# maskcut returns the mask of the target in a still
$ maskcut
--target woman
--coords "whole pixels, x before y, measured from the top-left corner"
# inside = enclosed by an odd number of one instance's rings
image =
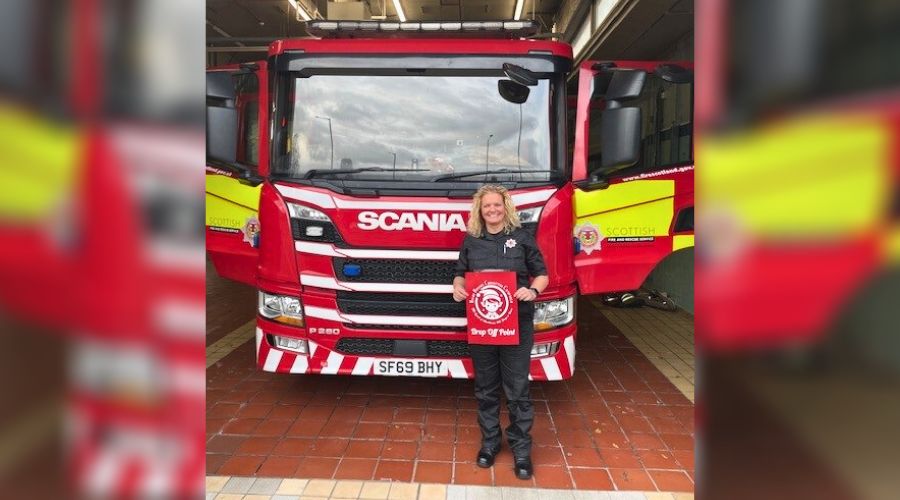
[[[475,372],[475,394],[478,405],[478,421],[482,434],[482,444],[475,463],[482,468],[491,467],[500,448],[501,436],[499,415],[500,411],[500,387],[505,392],[511,422],[506,431],[508,441],[514,455],[514,472],[519,479],[530,479],[533,473],[531,458],[532,439],[530,435],[534,414],[529,388],[530,355],[533,344],[533,320],[534,308],[532,303],[549,283],[545,264],[533,236],[521,227],[515,207],[507,190],[503,186],[485,185],[476,192],[468,224],[467,234],[460,251],[453,284],[453,297],[458,302],[466,299],[465,272],[492,269],[516,271],[517,290],[513,296],[519,301],[518,314],[520,345],[498,346],[470,344],[470,350]]]

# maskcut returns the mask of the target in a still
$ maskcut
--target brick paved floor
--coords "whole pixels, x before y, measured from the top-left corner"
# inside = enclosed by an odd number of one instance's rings
[[[206,345],[210,346],[230,333],[235,329],[255,318],[257,306],[257,292],[255,288],[232,281],[221,278],[217,275],[211,261],[207,260],[206,265],[207,274],[206,297],[206,316],[207,320]]]
[[[670,380],[689,400],[694,401],[695,383],[695,364],[693,316],[684,311],[668,312],[647,307],[635,308],[616,308],[603,305],[599,299],[593,297],[591,302],[603,312],[604,316]]]
[[[255,370],[253,342],[246,342],[207,370],[207,474],[221,475],[398,481],[409,482],[590,490],[693,491],[693,404],[588,300],[579,301],[579,334],[575,376],[569,381],[532,383],[532,392],[537,414],[533,435],[536,472],[532,481],[521,481],[512,476],[512,457],[506,449],[491,470],[478,469],[473,462],[480,443],[471,381],[365,377],[277,375]]]

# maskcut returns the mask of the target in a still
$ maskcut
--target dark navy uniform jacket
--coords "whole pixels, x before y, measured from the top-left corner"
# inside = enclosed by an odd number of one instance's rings
[[[516,271],[517,288],[529,287],[531,277],[535,277],[548,274],[542,255],[532,234],[521,227],[507,234],[502,231],[496,235],[488,233],[485,229],[483,237],[477,238],[467,233],[459,253],[459,258],[455,271],[455,276],[464,277],[466,271],[497,270]]]

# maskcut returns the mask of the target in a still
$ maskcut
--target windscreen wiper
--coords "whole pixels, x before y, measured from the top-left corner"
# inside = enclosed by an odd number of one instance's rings
[[[547,174],[551,177],[557,172],[547,170],[541,171],[517,169],[503,169],[500,169],[488,171],[482,171],[443,175],[435,177],[432,181],[437,182],[480,175],[501,174],[514,174],[518,173],[539,174]]]
[[[314,169],[307,171],[303,178],[308,179],[315,177],[328,177],[337,175],[358,173],[363,172],[423,172],[431,171],[427,169],[389,168],[373,166],[371,167],[364,167],[352,169],[341,169],[337,170],[333,169]]]

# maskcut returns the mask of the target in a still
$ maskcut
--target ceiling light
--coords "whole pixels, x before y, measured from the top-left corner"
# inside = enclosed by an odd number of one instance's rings
[[[392,0],[396,11],[398,16],[400,20],[400,22],[406,22],[406,17],[400,4],[400,0]]]
[[[301,17],[306,21],[310,21],[312,18],[306,11],[298,2],[297,0],[287,0],[296,10],[300,17]]]
[[[514,20],[520,20],[521,18],[522,13],[524,5],[524,0],[517,0],[515,10]]]

